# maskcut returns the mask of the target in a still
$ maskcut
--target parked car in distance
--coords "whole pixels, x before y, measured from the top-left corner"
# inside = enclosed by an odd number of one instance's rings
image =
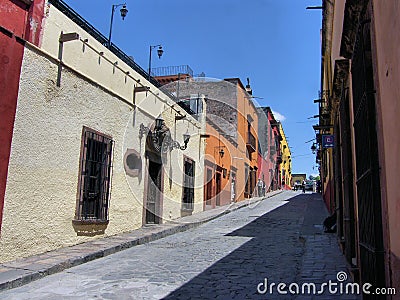
[[[314,191],[314,186],[315,182],[311,180],[307,180],[306,182],[305,189],[307,191]]]

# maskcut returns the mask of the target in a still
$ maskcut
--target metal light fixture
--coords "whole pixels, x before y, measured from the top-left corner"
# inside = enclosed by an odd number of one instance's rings
[[[314,142],[313,145],[311,147],[312,152],[314,155],[317,149],[316,145]]]
[[[164,121],[163,119],[159,117],[160,118],[156,118],[155,121],[155,131],[157,131],[161,130],[163,125]]]
[[[184,144],[182,145],[179,144],[179,142],[172,140],[171,136],[169,134],[166,143],[167,146],[169,150],[170,151],[174,149],[186,150],[187,148],[188,143],[190,139],[190,134],[186,133],[184,135],[183,133]]]
[[[126,4],[124,4],[122,8],[120,10],[121,16],[123,20],[124,20],[124,19],[126,16],[128,12],[127,7],[126,9]]]
[[[223,158],[225,154],[225,149],[224,151],[225,145],[217,145],[219,146],[215,146],[214,149],[214,156],[217,152],[218,154],[221,159]],[[218,149],[218,153],[217,151]]]
[[[219,152],[220,157],[223,158],[223,157],[225,153],[223,149],[221,148]]]
[[[126,3],[122,3],[124,4],[120,4],[112,5],[112,11],[111,15],[110,28],[108,42],[108,48],[112,47],[111,46],[111,43],[112,29],[114,13],[117,7],[123,6],[122,7],[120,10],[121,16],[123,21],[126,16],[128,12],[128,10],[126,7]]]
[[[151,64],[152,50],[157,47],[158,47],[157,53],[159,58],[160,59],[163,54],[164,50],[162,49],[162,45],[158,44],[160,45],[153,45],[155,46],[150,45],[149,58],[148,76],[148,80],[150,80],[151,74]]]
[[[163,50],[161,45],[160,45],[157,51],[157,52],[159,59],[160,59],[164,51]]]
[[[187,131],[184,135],[183,133],[184,143],[186,146],[188,142],[189,142],[190,138],[190,135]]]
[[[144,134],[145,134],[151,138],[152,145],[154,149],[158,152],[165,153],[174,149],[186,150],[188,143],[190,139],[190,135],[187,131],[183,136],[183,145],[181,145],[176,141],[172,139],[169,129],[165,126],[164,121],[161,117],[155,119],[154,129],[152,130],[148,127],[143,124],[144,123],[140,124],[139,133],[139,137],[141,140]]]

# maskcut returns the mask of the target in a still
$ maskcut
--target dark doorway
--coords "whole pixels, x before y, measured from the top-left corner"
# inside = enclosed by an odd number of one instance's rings
[[[221,184],[221,173],[217,172],[216,173],[216,206],[220,206],[221,205],[220,202]]]
[[[162,177],[162,165],[153,161],[149,160],[149,169],[148,184],[146,204],[145,211],[145,224],[161,224],[161,193],[162,187],[161,189]]]
[[[207,169],[206,185],[205,188],[206,189],[205,194],[205,204],[206,206],[210,206],[211,205],[212,191],[212,181],[213,183],[212,176],[212,171],[211,169]]]

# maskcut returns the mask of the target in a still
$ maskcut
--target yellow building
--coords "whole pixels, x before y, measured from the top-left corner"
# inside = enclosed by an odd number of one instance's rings
[[[283,189],[291,189],[291,181],[292,177],[291,172],[292,170],[291,153],[287,138],[284,132],[283,127],[281,123],[279,123],[279,128],[280,134],[282,138],[280,145],[281,149],[281,156],[282,160],[281,169],[280,176],[281,174],[281,185]]]

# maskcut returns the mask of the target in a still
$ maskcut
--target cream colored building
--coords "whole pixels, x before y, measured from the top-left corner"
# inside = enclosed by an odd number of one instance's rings
[[[136,229],[147,223],[162,223],[202,210],[203,190],[204,140],[199,137],[205,128],[202,116],[191,117],[167,95],[146,80],[146,76],[109,50],[55,7],[47,4],[45,13],[40,48],[26,42],[20,79],[17,110],[15,120],[4,205],[0,244],[0,263],[79,243],[100,237],[108,236]],[[164,121],[156,135],[154,128],[156,119],[161,117]],[[182,150],[177,146],[184,148],[184,134],[191,135],[186,149]],[[157,139],[164,133],[164,140],[159,153]]]

